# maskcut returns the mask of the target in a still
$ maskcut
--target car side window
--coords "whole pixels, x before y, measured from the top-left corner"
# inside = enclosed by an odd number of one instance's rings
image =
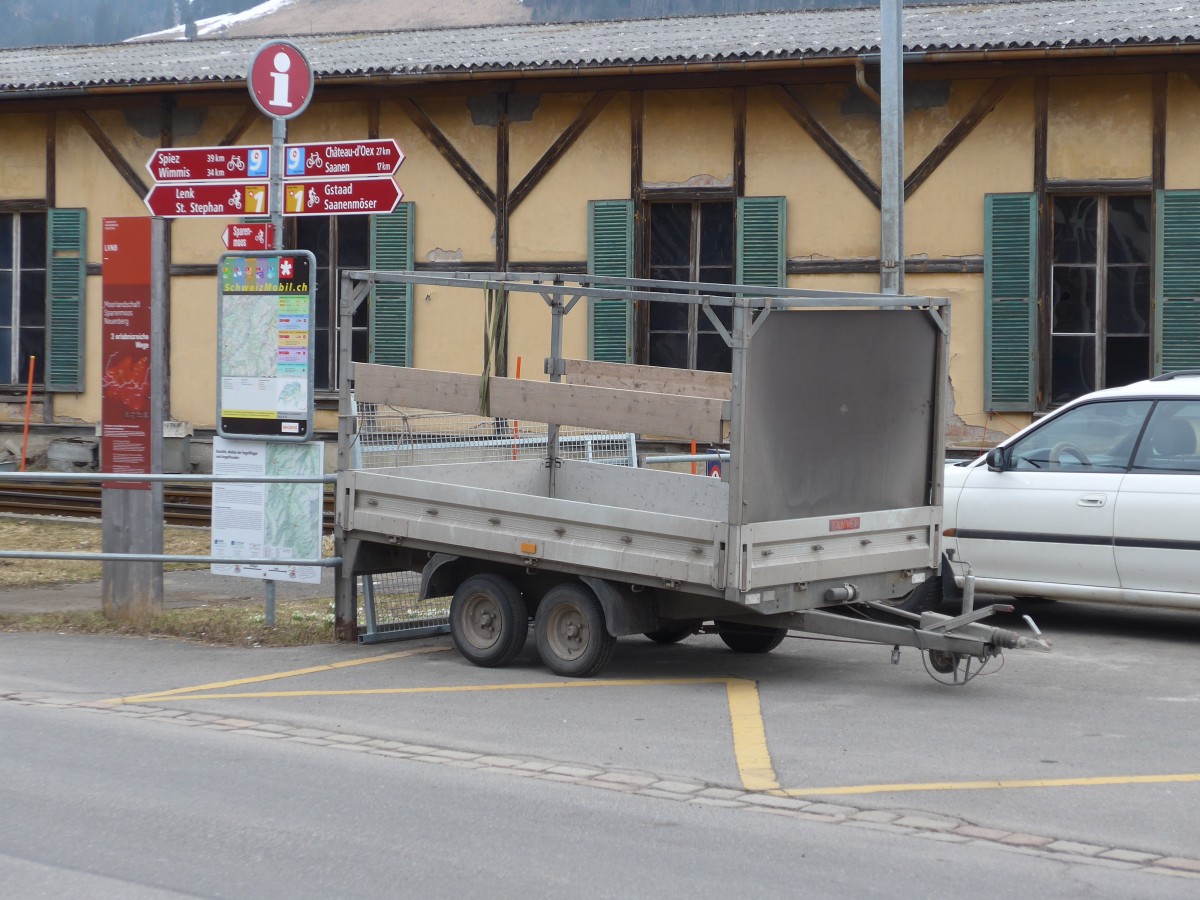
[[[1120,400],[1116,401],[1099,401],[1080,405],[1050,419],[1012,446],[1011,456],[1013,468],[1034,471],[1123,471],[1127,469],[1143,425],[1152,405],[1151,400]]]
[[[1132,470],[1140,472],[1185,473],[1200,473],[1200,401],[1194,400],[1159,401],[1156,406],[1137,450]]]

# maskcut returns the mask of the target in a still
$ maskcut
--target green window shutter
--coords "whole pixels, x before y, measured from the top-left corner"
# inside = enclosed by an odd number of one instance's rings
[[[786,286],[786,197],[744,197],[737,200],[737,240],[736,281],[740,284],[782,288]]]
[[[370,312],[370,362],[389,365],[408,366],[412,364],[412,284],[376,284],[372,292]],[[393,213],[371,217],[371,269],[381,271],[412,271],[414,254],[414,203],[400,203]]]
[[[86,209],[49,209],[48,214],[47,309],[47,357],[45,369],[46,391],[80,393],[84,387],[84,322],[86,294]]]
[[[985,305],[985,407],[987,411],[1033,411],[1036,403],[1037,341],[1037,278],[1038,206],[1036,194],[990,194],[985,196],[985,256],[984,261]]]
[[[1157,208],[1154,296],[1155,300],[1155,342],[1154,365],[1155,374],[1183,369],[1200,368],[1200,191],[1158,191]]]
[[[626,278],[632,277],[633,259],[633,204],[631,200],[588,201],[588,275]],[[627,363],[632,361],[632,302],[625,300],[589,300],[588,356],[593,360],[609,362]]]

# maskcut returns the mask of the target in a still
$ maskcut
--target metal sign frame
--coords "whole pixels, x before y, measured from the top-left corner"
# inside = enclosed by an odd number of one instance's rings
[[[218,300],[217,421],[217,434],[228,439],[303,442],[310,441],[315,427],[313,349],[315,341],[316,261],[314,254],[304,250],[270,250],[221,254],[218,263]],[[223,368],[226,328],[225,301],[229,297],[258,297],[278,305],[280,298],[287,296],[306,298],[307,322],[307,343],[305,347],[306,375],[305,379],[306,403],[304,418],[279,418],[277,408],[274,416],[262,415],[227,416],[225,381],[227,377],[278,379],[276,374],[228,376]],[[278,275],[261,289],[230,290],[225,278],[227,261],[242,260],[269,261],[291,259],[298,263],[303,260],[309,273],[305,291],[285,291],[280,289]],[[244,340],[247,336],[243,333],[238,336]]]

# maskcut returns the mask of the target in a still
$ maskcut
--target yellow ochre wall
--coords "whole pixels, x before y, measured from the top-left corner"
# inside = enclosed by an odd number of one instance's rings
[[[792,261],[875,258],[879,252],[879,211],[778,103],[771,87],[746,88],[745,178],[747,196],[784,195],[788,201],[788,256]],[[1024,77],[906,202],[906,252],[909,257],[978,259],[984,251],[984,195],[1034,188],[1035,80]],[[587,201],[631,198],[631,93],[620,91],[509,216],[510,262],[577,265],[587,258]],[[1047,176],[1052,180],[1149,179],[1152,160],[1152,75],[1124,77],[1055,77],[1048,80]],[[380,137],[395,137],[408,156],[395,178],[414,208],[416,262],[495,263],[496,218],[409,117],[402,103],[383,97],[377,102]],[[655,90],[643,92],[643,188],[733,186],[735,88],[707,89]],[[1028,419],[1022,416],[988,417],[983,411],[983,280],[981,274],[908,274],[906,290],[953,300],[951,436],[966,442],[1012,430]],[[177,274],[171,281],[171,408],[175,417],[205,429],[215,423],[216,289],[211,278]],[[145,206],[68,109],[54,115],[56,205],[88,208],[88,262],[101,262],[101,220],[107,216],[145,216]],[[414,364],[421,367],[475,373],[482,367],[486,301],[480,292],[419,285],[414,288]],[[591,92],[563,92],[522,98],[526,112],[510,119],[508,187],[516,187],[594,96]],[[47,114],[5,114],[0,105],[0,202],[45,198]],[[796,97],[874,180],[880,171],[877,113],[847,103],[849,85],[796,86]],[[1200,188],[1200,86],[1184,74],[1168,77],[1165,185],[1169,188]],[[491,189],[497,186],[496,124],[461,96],[420,97],[421,107]],[[950,83],[946,102],[910,110],[906,118],[905,169],[911,173],[993,83],[983,79]],[[513,296],[509,299],[508,375],[521,359],[523,378],[544,378],[542,361],[548,350],[550,313],[540,296]],[[332,102],[318,93],[317,103],[288,125],[290,142],[368,138],[373,101]],[[57,420],[95,422],[99,416],[100,278],[88,278],[86,393],[54,397]],[[171,225],[174,265],[213,265],[222,250],[219,238],[228,220],[192,219]],[[195,127],[175,139],[180,147],[218,144],[243,114],[243,103],[183,98]],[[119,109],[89,112],[143,180],[151,180],[143,165],[160,138],[139,133]],[[790,286],[876,291],[877,274],[789,277]],[[586,356],[587,311],[582,301],[567,318],[564,353]],[[239,145],[270,143],[270,124],[263,116],[238,139]],[[332,428],[333,415],[323,413],[318,425]]]

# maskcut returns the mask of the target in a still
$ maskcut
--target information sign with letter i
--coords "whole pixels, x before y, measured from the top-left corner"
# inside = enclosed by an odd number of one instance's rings
[[[315,257],[308,251],[294,250],[221,255],[218,266],[218,364],[217,409],[218,435],[228,438],[302,442],[312,438],[314,405],[313,357],[315,313]]]

